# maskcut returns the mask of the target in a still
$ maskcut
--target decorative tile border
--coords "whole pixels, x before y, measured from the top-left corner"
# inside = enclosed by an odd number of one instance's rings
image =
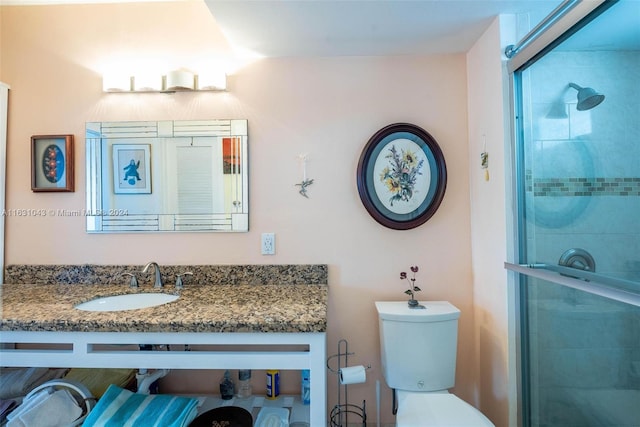
[[[191,282],[206,285],[234,285],[238,284],[251,285],[268,285],[272,284],[287,285],[328,285],[328,265],[199,265],[189,266],[161,265],[160,268],[165,284],[174,284],[176,275],[189,271],[194,274],[184,280],[186,284]],[[153,283],[153,270],[146,274],[141,273],[143,266],[119,265],[9,265],[5,267],[4,283],[31,284],[102,284],[128,283],[129,277],[122,277],[122,273],[135,273],[140,284]]]
[[[535,197],[545,196],[554,197],[579,196],[640,196],[640,177],[612,178],[558,178],[532,179],[531,173],[527,173],[526,180],[526,192],[533,192]]]

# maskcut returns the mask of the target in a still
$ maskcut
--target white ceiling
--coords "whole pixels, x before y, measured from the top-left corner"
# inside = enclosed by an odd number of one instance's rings
[[[133,0],[0,0],[1,5],[108,3],[156,1],[197,1],[205,3],[219,26],[233,45],[266,57],[307,56],[360,56],[459,53],[468,51],[498,14],[519,14],[519,22],[529,18],[531,28],[559,5],[562,0]],[[592,24],[592,29],[583,36],[570,39],[562,48],[569,49],[640,49],[640,0],[621,0]]]
[[[498,14],[530,14],[536,23],[560,4],[559,0],[337,0],[204,0],[224,33],[232,43],[265,56],[297,56],[390,55],[448,53],[467,52]]]

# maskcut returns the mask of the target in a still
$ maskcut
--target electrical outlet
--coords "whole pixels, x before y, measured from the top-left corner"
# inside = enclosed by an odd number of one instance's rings
[[[275,233],[262,233],[261,240],[261,251],[262,255],[275,255]]]

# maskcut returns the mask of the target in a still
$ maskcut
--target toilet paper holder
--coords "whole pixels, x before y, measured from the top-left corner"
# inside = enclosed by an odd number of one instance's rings
[[[366,427],[366,402],[364,399],[361,406],[348,403],[348,384],[352,384],[361,383],[366,381],[366,370],[371,369],[370,364],[365,367],[359,366],[349,367],[348,362],[348,356],[356,354],[348,351],[348,343],[345,339],[341,339],[338,343],[338,353],[327,357],[327,369],[338,376],[338,402],[333,408],[330,414],[330,427],[346,427],[348,424],[348,419],[349,415],[353,415],[359,418],[362,422],[362,427]],[[343,383],[342,378],[342,369],[350,369],[349,374],[345,375],[346,379]],[[329,364],[334,360],[337,365],[337,369],[333,369]]]

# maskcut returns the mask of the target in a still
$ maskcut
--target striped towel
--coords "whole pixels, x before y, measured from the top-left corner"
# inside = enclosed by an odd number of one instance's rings
[[[180,427],[187,426],[197,416],[197,399],[167,395],[150,395],[134,393],[111,384],[83,423],[83,427]]]

